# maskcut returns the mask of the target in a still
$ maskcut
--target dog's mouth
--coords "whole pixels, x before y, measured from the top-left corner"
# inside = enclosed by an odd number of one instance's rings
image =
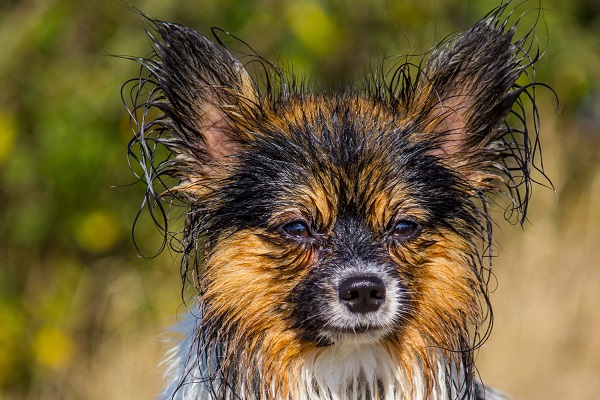
[[[393,332],[397,327],[396,319],[386,313],[371,313],[359,316],[350,314],[335,317],[329,320],[323,321],[317,325],[303,326],[304,340],[315,341],[319,347],[342,343],[354,343],[359,344],[374,343]]]
[[[381,339],[389,334],[391,330],[389,328],[369,326],[358,326],[358,327],[335,330],[325,330],[321,332],[317,341],[317,347],[328,346],[339,344],[372,344],[377,342]]]
[[[374,316],[362,316],[359,321],[348,321],[350,320],[331,322],[333,321],[324,322],[318,325],[304,325],[302,326],[296,325],[295,328],[299,328],[300,338],[305,341],[317,343],[317,347],[331,346],[335,344],[348,343],[362,344],[373,343],[390,334],[395,330],[395,323],[382,323]]]
[[[370,334],[379,332],[383,330],[389,330],[385,327],[380,325],[372,324],[367,325],[365,324],[359,324],[355,326],[350,326],[334,329],[334,332],[341,334],[348,335],[353,335]]]

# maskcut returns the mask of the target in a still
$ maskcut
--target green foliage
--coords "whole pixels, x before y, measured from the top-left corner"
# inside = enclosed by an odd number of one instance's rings
[[[158,325],[164,313],[171,314],[178,304],[178,270],[169,251],[150,263],[139,258],[131,239],[131,228],[144,192],[143,184],[130,186],[136,179],[128,168],[125,149],[132,133],[118,90],[125,81],[136,76],[138,68],[134,63],[108,54],[144,56],[150,48],[138,15],[116,1],[36,0],[0,4],[0,83],[0,381],[0,399],[45,398],[87,398],[70,390],[57,378],[81,365],[95,361],[103,341],[125,326],[140,328],[147,319]],[[297,73],[327,87],[340,87],[362,78],[374,62],[388,56],[423,53],[444,36],[471,25],[497,3],[459,0],[420,1],[264,0],[215,0],[168,2],[157,0],[140,0],[134,5],[153,17],[187,24],[208,35],[212,26],[220,26],[250,44],[259,54],[287,65],[292,63]],[[557,183],[581,182],[578,173],[587,165],[598,165],[600,106],[600,10],[594,1],[562,1],[545,2],[538,29],[541,50],[545,53],[538,79],[552,85],[561,99],[562,129],[565,133],[554,138],[567,148],[564,169]],[[136,241],[147,255],[161,247],[162,235],[145,221],[136,232]],[[551,110],[555,106],[551,92],[541,91],[541,104]],[[532,0],[518,10],[538,7]],[[538,17],[535,10],[527,18]]]

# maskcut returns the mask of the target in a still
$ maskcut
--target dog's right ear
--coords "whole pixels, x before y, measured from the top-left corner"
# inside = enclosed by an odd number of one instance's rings
[[[145,112],[152,108],[158,109],[163,113],[149,124],[168,130],[172,137],[161,138],[161,142],[176,156],[164,166],[163,172],[181,181],[177,191],[198,190],[197,183],[202,185],[212,178],[222,176],[227,165],[231,165],[248,137],[240,123],[256,113],[259,93],[256,85],[242,65],[230,52],[193,30],[182,26],[148,19],[151,29],[147,29],[148,35],[154,44],[155,56],[141,60],[142,64],[151,74],[139,87],[153,82],[156,86],[149,94],[149,101],[143,104]],[[142,133],[149,130],[147,126],[141,126]]]

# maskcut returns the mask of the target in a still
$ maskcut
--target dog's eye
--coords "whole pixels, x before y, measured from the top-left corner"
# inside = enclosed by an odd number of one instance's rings
[[[400,239],[408,239],[417,233],[420,229],[420,225],[414,221],[409,219],[402,219],[395,223],[392,233],[394,236]]]
[[[310,236],[310,231],[306,223],[302,221],[293,221],[282,226],[284,232],[291,236],[299,238],[305,238]]]

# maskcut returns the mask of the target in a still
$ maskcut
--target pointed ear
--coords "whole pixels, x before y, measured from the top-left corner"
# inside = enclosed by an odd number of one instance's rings
[[[512,130],[503,124],[519,97],[528,87],[519,87],[515,84],[520,75],[536,61],[537,57],[530,57],[522,46],[527,37],[513,43],[516,26],[506,29],[506,21],[499,20],[504,8],[500,8],[489,18],[481,21],[470,30],[434,50],[420,74],[413,106],[419,108],[412,111],[421,115],[421,131],[433,133],[434,147],[432,153],[454,168],[477,189],[486,189],[498,184],[491,181],[511,180],[509,170],[498,170],[498,165],[504,165],[505,158],[515,155],[515,150],[519,152],[517,144],[508,142],[502,138]],[[523,160],[527,155],[518,154],[518,162]],[[526,136],[526,126],[520,132]]]
[[[143,104],[146,111],[152,108],[159,109],[163,114],[150,123],[170,132],[171,137],[161,138],[162,142],[175,156],[164,169],[166,173],[182,181],[179,190],[195,182],[209,179],[216,174],[222,174],[225,166],[234,162],[235,157],[249,138],[242,125],[257,111],[259,92],[254,82],[239,61],[223,47],[217,45],[204,36],[191,29],[175,24],[148,20],[153,30],[147,30],[155,48],[155,57],[145,59],[140,62],[151,74],[143,83],[154,83],[156,87],[150,89],[149,101]]]

